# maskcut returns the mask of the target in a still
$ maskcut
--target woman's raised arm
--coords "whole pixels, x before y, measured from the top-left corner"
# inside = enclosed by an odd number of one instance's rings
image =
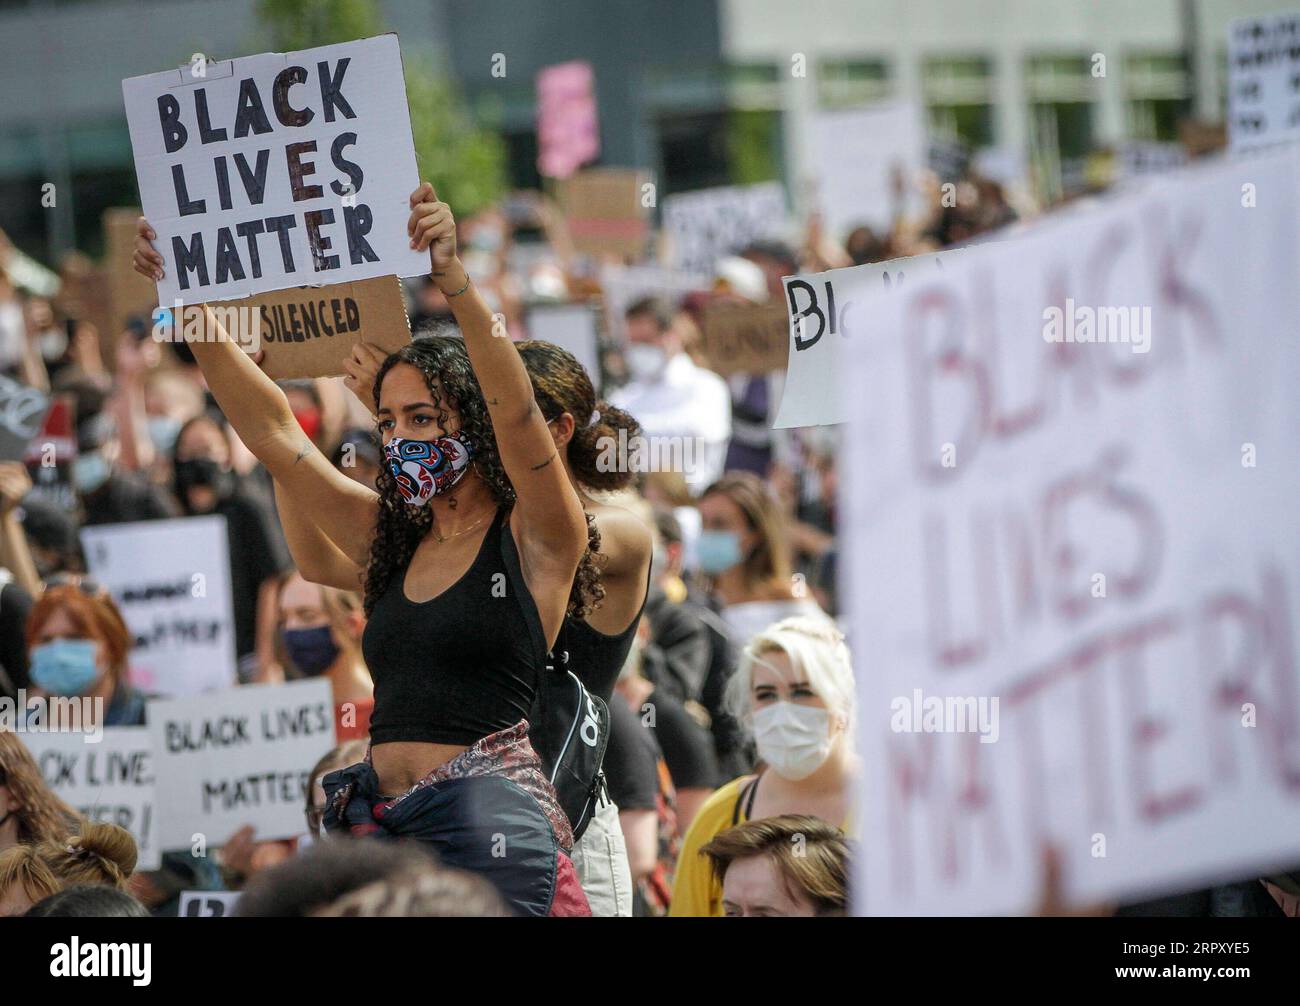
[[[335,469],[300,428],[283,392],[228,335],[206,303],[202,308],[204,323],[200,339],[188,343],[216,400],[241,440],[283,487],[283,501],[302,511],[302,516],[318,524],[333,541],[349,541],[348,556],[360,566],[366,563],[369,549],[368,534],[357,534],[358,529],[373,528],[378,495]],[[134,269],[154,280],[161,279],[165,261],[150,243],[156,234],[143,217],[138,221]],[[185,326],[177,318],[176,331],[181,332]]]
[[[457,255],[455,221],[447,204],[438,201],[432,186],[426,182],[411,196],[412,212],[407,226],[414,248],[430,251],[433,280],[446,297],[464,337],[468,355],[491,415],[499,456],[517,495],[515,518],[525,550],[526,566],[535,570],[542,566],[570,579],[587,546],[587,525],[581,503],[567,476],[544,417],[536,404],[526,368],[503,325],[497,325],[490,309],[466,273]]]

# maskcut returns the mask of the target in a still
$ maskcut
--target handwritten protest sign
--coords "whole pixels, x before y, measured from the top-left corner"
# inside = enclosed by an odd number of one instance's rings
[[[1069,896],[1082,902],[1127,899],[1251,878],[1300,863],[1300,556],[1295,547],[1293,503],[1300,491],[1293,446],[1300,427],[1300,349],[1287,327],[1297,313],[1296,158],[1291,153],[1180,173],[1098,207],[1037,226],[1010,241],[970,248],[936,272],[862,305],[879,324],[846,358],[851,453],[843,455],[851,630],[859,648],[859,745],[863,760],[863,847],[856,908],[876,915],[1028,911],[1037,898],[1043,845],[1060,848]],[[1242,185],[1250,183],[1267,211],[1243,208]]]
[[[397,36],[383,36],[290,53],[270,53],[204,64],[123,80],[123,93],[144,212],[158,235],[155,245],[169,265],[157,291],[163,305],[231,299],[293,286],[346,282],[387,275],[409,276],[428,272],[428,255],[411,249],[406,232],[410,196],[418,181]]]
[[[236,663],[226,525],[222,515],[90,526],[80,531],[89,572],[111,591],[135,640],[130,659],[132,682],[148,692],[166,695],[188,695],[228,686],[234,679]]]
[[[557,201],[565,220],[565,224],[576,251],[589,255],[639,258],[645,250],[649,209],[641,188],[647,182],[644,173],[632,169],[602,168],[583,171],[561,180],[556,187]]]
[[[1242,152],[1300,138],[1300,12],[1260,17],[1241,18],[1231,22],[1228,31],[1228,122],[1229,144],[1233,152]]]
[[[770,182],[755,185],[713,188],[671,195],[663,200],[663,225],[670,243],[671,263],[675,269],[712,274],[718,258],[737,252],[753,242],[782,236],[787,223],[785,194],[780,182]]]
[[[567,178],[582,165],[593,160],[599,155],[600,142],[592,65],[584,61],[571,61],[545,67],[537,73],[536,86],[538,99],[537,128],[539,153],[538,170],[543,177]]]
[[[842,239],[852,228],[864,224],[877,229],[889,228],[894,210],[907,211],[915,208],[914,181],[917,171],[927,165],[928,148],[920,109],[909,103],[894,103],[870,107],[820,112],[812,123],[812,140],[820,169],[818,204],[828,232]],[[894,174],[902,175],[903,191],[897,198],[894,193]],[[899,206],[899,199],[912,200]]]
[[[24,385],[0,374],[0,461],[14,461],[23,459],[32,440],[41,429],[51,404],[50,398],[38,389]]]
[[[789,324],[785,310],[781,306],[713,303],[707,306],[701,319],[702,349],[711,370],[723,376],[735,374],[765,374],[784,369],[788,360]]]
[[[600,271],[600,283],[605,311],[606,332],[610,341],[620,345],[625,342],[624,314],[632,304],[647,297],[659,298],[671,312],[688,293],[710,290],[712,282],[711,276],[701,273],[684,273],[654,265],[641,264],[629,266],[608,263]]]
[[[251,310],[255,313],[256,341],[265,354],[260,367],[273,380],[343,375],[343,365],[357,342],[371,342],[392,353],[411,341],[410,325],[399,281],[390,276],[348,283],[276,291],[241,300],[210,305],[218,321],[230,310]],[[181,312],[183,327],[195,320],[198,308],[186,306]]]
[[[280,685],[250,685],[206,695],[154,701],[148,704],[148,728],[154,745],[157,795],[161,809],[160,836],[164,848],[191,844],[193,834],[203,834],[211,846],[223,843],[241,826],[253,825],[258,840],[290,838],[306,830],[303,812],[310,768],[335,745],[335,716],[329,681],[315,679]]]
[[[868,339],[880,337],[879,319],[862,307],[879,293],[901,290],[907,282],[931,275],[960,250],[952,250],[939,254],[901,258],[884,262],[782,278],[789,308],[787,339],[788,349],[787,375],[774,429],[836,424],[847,421],[847,411],[840,394],[846,353]]]
[[[146,727],[107,727],[97,734],[66,732],[28,733],[23,739],[37,763],[47,784],[66,802],[92,821],[116,824],[133,834],[138,846],[137,869],[156,869],[160,861],[159,835],[150,738]]]

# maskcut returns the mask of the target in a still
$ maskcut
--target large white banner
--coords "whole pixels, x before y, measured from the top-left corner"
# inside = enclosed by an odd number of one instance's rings
[[[218,62],[197,58],[187,67],[123,80],[122,87],[144,214],[157,233],[156,247],[168,265],[157,289],[162,305],[232,299],[293,286],[332,284],[388,275],[411,276],[428,272],[429,257],[410,248],[406,230],[410,193],[419,185],[397,35],[388,35],[290,53],[268,53]]]
[[[148,693],[167,695],[187,695],[229,686],[234,682],[236,665],[227,530],[223,515],[90,526],[80,531],[89,572],[107,587],[118,605],[135,641],[129,658],[132,682]]]
[[[829,234],[842,240],[855,227],[866,224],[879,232],[889,230],[895,210],[909,212],[918,209],[917,173],[927,166],[927,140],[920,107],[907,103],[893,103],[873,107],[820,112],[810,126],[820,174],[817,203]],[[895,194],[895,175],[899,176],[901,191]],[[957,178],[939,180],[956,183]]]
[[[790,343],[784,390],[774,429],[836,424],[847,422],[847,413],[840,392],[845,355],[864,340],[880,337],[878,316],[861,309],[880,293],[900,291],[908,280],[932,275],[961,250],[943,252],[783,278],[790,324]]]
[[[845,367],[851,423],[840,458],[849,542],[849,598],[860,695],[862,852],[855,909],[875,914],[1023,912],[1036,901],[1041,848],[1052,843],[1062,852],[1068,895],[1076,900],[1127,899],[1252,877],[1300,864],[1300,569],[1295,503],[1299,498],[1300,376],[1296,161],[1280,154],[1166,176],[1160,185],[1042,224],[1012,240],[967,250],[936,272],[870,304],[880,335],[856,345]]]
[[[148,704],[148,727],[154,746],[157,796],[161,812],[162,847],[191,846],[194,834],[203,834],[209,847],[224,844],[237,829],[251,823],[259,840],[291,838],[306,831],[304,812],[309,773],[314,764],[335,745],[335,721],[329,681],[316,679],[280,685],[251,685],[201,696],[155,701]]]
[[[788,223],[784,190],[780,182],[768,182],[752,185],[711,188],[671,195],[663,200],[663,226],[668,238],[672,266],[679,271],[713,274],[719,258],[736,253],[753,242],[783,236]]]
[[[1231,22],[1228,31],[1228,132],[1230,149],[1238,153],[1300,138],[1300,11],[1269,16],[1240,18]]]
[[[89,735],[75,732],[32,733],[24,735],[24,741],[40,768],[45,781],[62,799],[90,820],[119,825],[134,835],[138,848],[138,870],[156,869],[160,862],[159,834],[150,738],[146,727],[105,727],[100,734]]]

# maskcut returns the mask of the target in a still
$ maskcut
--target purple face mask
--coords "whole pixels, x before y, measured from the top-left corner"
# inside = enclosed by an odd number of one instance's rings
[[[468,470],[473,455],[472,442],[461,432],[427,441],[394,437],[384,447],[388,467],[404,500],[409,504],[422,506],[435,496],[448,491],[458,483]]]

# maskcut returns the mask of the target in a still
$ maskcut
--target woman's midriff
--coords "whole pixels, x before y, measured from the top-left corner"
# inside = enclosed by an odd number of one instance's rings
[[[372,766],[378,778],[381,793],[394,798],[403,794],[428,774],[467,750],[467,746],[435,743],[395,741],[371,746],[370,752]]]

